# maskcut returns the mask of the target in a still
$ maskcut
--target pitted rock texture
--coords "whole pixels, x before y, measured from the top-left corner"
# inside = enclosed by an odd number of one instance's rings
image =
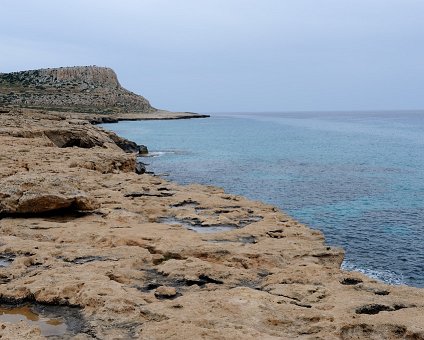
[[[9,73],[0,73],[0,104],[31,108],[47,108],[66,111],[97,113],[117,113],[152,112],[156,111],[145,98],[129,91],[121,86],[114,71],[110,68],[93,66],[83,66],[81,67],[67,67],[24,71]]]
[[[85,193],[77,189],[76,182],[74,178],[57,174],[53,176],[44,176],[37,174],[24,173],[24,174],[19,173],[0,180],[0,215],[27,214],[36,214],[50,212],[58,210],[79,210],[84,211],[89,210],[93,210],[99,207],[95,200]]]
[[[0,216],[0,254],[8,259],[6,266],[0,268],[0,302],[31,301],[52,305],[80,306],[86,328],[72,338],[77,339],[295,339],[424,339],[424,295],[422,289],[403,286],[388,286],[360,274],[340,270],[344,251],[326,245],[322,233],[302,225],[274,207],[238,196],[227,194],[220,188],[197,185],[181,186],[149,174],[137,175],[133,169],[122,166],[132,156],[111,142],[89,148],[77,146],[62,148],[52,142],[42,131],[84,126],[94,134],[101,134],[101,130],[80,120],[48,112],[11,112],[0,114],[0,189],[21,183],[17,179],[45,179],[74,192],[90,195],[100,207],[94,211],[24,216]],[[0,339],[45,339],[39,330],[24,322],[14,323],[0,320]],[[45,192],[43,183],[33,184],[32,191]],[[205,233],[201,230],[212,230],[217,226],[232,226]],[[113,170],[104,172],[114,162]]]

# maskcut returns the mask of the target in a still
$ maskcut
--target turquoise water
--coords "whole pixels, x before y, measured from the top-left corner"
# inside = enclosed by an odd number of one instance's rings
[[[104,125],[108,128],[127,138],[148,146],[153,156],[143,160],[149,164],[148,169],[160,174],[169,174],[169,179],[184,184],[193,182],[220,186],[232,193],[267,202],[279,207],[300,221],[324,232],[328,244],[340,246],[346,250],[346,259],[343,265],[346,269],[360,271],[389,283],[424,287],[424,113],[414,112],[343,112],[339,113],[284,113],[228,114],[213,115],[208,119],[126,122]]]

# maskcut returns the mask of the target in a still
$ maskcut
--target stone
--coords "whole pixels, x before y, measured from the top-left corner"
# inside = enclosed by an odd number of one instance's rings
[[[176,296],[177,295],[177,291],[174,287],[166,286],[159,286],[155,291],[155,296],[159,298],[171,298]]]
[[[143,145],[139,145],[138,155],[147,155],[149,153],[148,150],[147,146]]]
[[[135,172],[138,174],[144,174],[146,172],[146,168],[145,164],[139,161],[137,161],[135,167]]]
[[[91,197],[71,184],[72,180],[64,176],[43,176],[31,174],[17,174],[0,180],[0,215],[27,214],[36,214],[68,209],[73,210],[90,211],[98,208],[99,204]]]

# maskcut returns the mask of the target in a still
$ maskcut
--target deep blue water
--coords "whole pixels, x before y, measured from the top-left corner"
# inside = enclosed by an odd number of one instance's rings
[[[342,112],[338,113],[278,113],[226,114],[214,115],[208,119],[125,122],[104,125],[122,136],[148,146],[154,156],[144,160],[155,173],[169,174],[169,179],[184,184],[193,182],[221,186],[228,192],[267,202],[279,207],[300,221],[324,232],[328,244],[340,246],[346,250],[345,269],[360,270],[373,277],[395,284],[405,284],[424,287],[424,113],[414,112]]]

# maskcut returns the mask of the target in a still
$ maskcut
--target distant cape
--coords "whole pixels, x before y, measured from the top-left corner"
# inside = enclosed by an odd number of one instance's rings
[[[151,106],[147,99],[123,88],[120,84],[116,74],[111,68],[92,66],[77,66],[23,71],[8,73],[0,73],[0,105],[7,105],[28,108],[36,108],[60,111],[95,113],[151,113],[158,110]]]

